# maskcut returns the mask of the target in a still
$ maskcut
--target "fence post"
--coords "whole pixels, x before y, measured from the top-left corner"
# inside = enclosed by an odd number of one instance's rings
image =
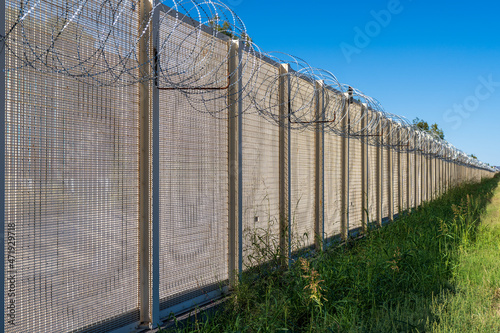
[[[435,185],[437,173],[436,166],[436,160],[433,152],[432,151],[432,155],[430,155],[431,159],[431,197],[433,201],[436,197],[436,187]],[[431,142],[431,146],[433,146],[433,142],[432,144]],[[432,148],[433,151],[433,147]]]
[[[454,159],[453,162],[451,166],[451,186],[453,187],[455,186],[456,176],[456,165]]]
[[[418,187],[419,183],[418,166],[418,155],[417,146],[418,148],[417,142],[417,138],[415,135],[414,142],[414,190],[414,208],[415,210],[418,206],[418,195],[419,191]]]
[[[280,215],[279,224],[280,236],[279,240],[280,248],[281,265],[286,266],[289,262],[288,258],[290,251],[290,231],[291,219],[289,203],[289,182],[290,178],[289,161],[289,142],[290,144],[289,130],[290,126],[289,121],[289,78],[288,74],[290,70],[289,64],[281,64],[279,68],[279,84],[278,91],[280,120],[279,127],[279,217]]]
[[[362,195],[361,199],[362,205],[361,204],[362,228],[364,234],[367,231],[368,217],[368,156],[367,137],[362,135],[361,140],[361,179]],[[362,104],[361,111],[361,128],[365,129],[367,125],[367,119],[368,115],[367,104]]]
[[[152,262],[151,252],[152,246],[151,213],[150,209],[151,205],[151,188],[150,184],[151,158],[150,152],[151,134],[151,117],[150,113],[151,101],[150,91],[151,87],[149,78],[151,77],[151,67],[149,62],[151,53],[149,41],[151,37],[151,29],[149,25],[143,34],[144,27],[142,23],[147,21],[152,8],[151,2],[147,0],[139,1],[139,14],[141,18],[138,28],[139,34],[144,36],[139,40],[137,52],[138,60],[140,66],[138,70],[140,77],[148,78],[145,80],[140,80],[138,84],[139,102],[139,184],[139,219],[138,223],[139,231],[139,293],[140,319],[141,325],[151,328],[156,324],[153,317],[152,298],[152,278],[151,274]]]
[[[383,187],[382,180],[383,182],[382,175],[382,168],[383,158],[382,154],[383,136],[381,122],[383,120],[379,120],[377,127],[377,133],[379,136],[380,141],[376,148],[376,201],[377,199],[376,206],[376,214],[377,214],[376,218],[378,226],[381,227],[382,225],[382,185]]]
[[[425,158],[424,154],[425,148],[425,143],[422,143],[422,147],[420,155],[421,172],[420,179],[421,177],[420,184],[420,193],[421,191],[420,198],[420,204],[422,204],[425,200],[425,194],[426,184],[425,180],[426,172],[425,173],[426,167]]]
[[[446,156],[447,158],[446,151],[445,154],[444,153],[442,161],[443,175],[443,192],[444,194],[447,190],[447,163]]]
[[[429,166],[429,177],[428,188],[429,192],[428,197],[429,195],[429,201],[432,201],[434,198],[434,178],[435,174],[434,165],[434,158],[432,154],[432,142],[430,139],[428,144],[429,148],[429,162],[428,160]]]
[[[440,187],[441,181],[441,168],[440,159],[436,154],[436,179],[435,177],[436,190],[437,196],[440,196],[441,194],[441,185]]]
[[[406,159],[407,163],[406,168],[406,181],[407,179],[406,186],[406,201],[407,203],[406,208],[409,212],[411,206],[410,199],[410,188],[411,190],[410,181],[411,177],[410,170],[411,172],[410,165],[410,154],[409,150],[410,146],[410,142],[408,140],[408,145],[406,151]]]
[[[439,175],[439,166],[438,162],[437,155],[434,155],[434,179],[435,197],[436,199],[439,195],[439,187],[438,183]]]
[[[452,179],[453,175],[453,165],[450,157],[450,161],[448,161],[448,189],[450,189],[452,185],[453,181]]]
[[[447,177],[448,185],[448,191],[451,187],[451,162],[449,159],[448,162],[446,166]],[[450,158],[451,160],[451,157]]]
[[[453,159],[451,163],[450,161],[450,187],[451,189],[454,185],[455,171],[455,163]]]
[[[451,156],[450,159],[448,163],[448,170],[449,186],[447,186],[451,189],[453,187],[454,179],[454,164],[455,166],[454,160]]]
[[[402,206],[404,194],[402,192],[401,163],[401,136],[400,129],[399,127],[397,134],[397,165],[398,163],[397,169],[398,167],[397,174],[398,195],[398,214],[401,214],[402,210]]]
[[[324,123],[322,122],[324,119],[324,114],[323,110],[324,106],[324,81],[315,81],[315,90],[319,92],[316,96],[315,106],[316,115],[315,119],[320,121],[316,123],[315,144],[315,188],[315,244],[316,250],[323,250],[324,234],[324,157]]]
[[[459,172],[459,167],[457,163],[458,162],[454,162],[453,167],[454,165],[454,179],[453,186],[456,186],[458,184]]]
[[[160,148],[160,129],[159,125],[160,121],[159,108],[159,92],[157,84],[157,79],[158,61],[157,54],[159,39],[159,11],[155,11],[153,15],[153,25],[152,38],[154,63],[154,77],[152,91],[152,183],[152,229],[151,238],[152,244],[151,249],[152,263],[151,272],[152,294],[151,299],[152,313],[151,318],[153,326],[160,324],[160,295],[159,291],[160,277],[160,195],[159,191],[160,179],[160,164],[159,160]]]
[[[391,134],[392,128],[392,124],[388,119],[387,132],[388,130],[387,137],[388,142],[387,151],[387,160],[388,174],[387,187],[388,195],[387,193],[388,201],[388,213],[389,221],[393,221],[394,217],[393,218],[394,212],[394,191],[393,176],[394,178],[393,171],[393,153],[391,145],[392,141]]]
[[[434,193],[433,192],[433,178],[434,174],[433,165],[433,157],[431,152],[432,150],[432,144],[431,140],[429,140],[428,145],[428,168],[429,172],[428,187],[428,193],[429,201],[432,201]]]
[[[341,180],[342,184],[341,189],[341,237],[344,241],[348,238],[348,234],[349,228],[348,224],[349,196],[349,181],[348,177],[349,167],[348,148],[349,125],[349,108],[350,100],[352,92],[349,90],[345,97],[346,99],[342,115],[341,126],[342,130],[344,133],[341,138]]]
[[[431,141],[429,137],[427,145],[428,154],[427,152],[427,167],[428,171],[427,184],[427,201],[432,201],[433,197],[432,189],[433,175],[432,163],[431,146]]]
[[[438,155],[436,154],[434,155],[435,165],[435,179],[434,183],[435,185],[436,199],[440,194],[439,182],[440,176],[440,169]]]
[[[443,161],[441,155],[438,161],[439,165],[439,194],[440,196],[444,193],[443,188]]]
[[[427,136],[425,139],[423,156],[424,166],[424,174],[425,174],[423,186],[422,186],[424,190],[425,196],[424,195],[425,200],[422,200],[426,202],[429,201],[429,159],[427,143]]]
[[[228,73],[230,73],[228,95],[229,116],[228,119],[228,154],[229,166],[228,170],[229,174],[229,196],[228,200],[229,208],[228,245],[228,268],[229,284],[230,288],[236,287],[238,274],[242,273],[242,232],[240,222],[239,213],[241,209],[239,198],[242,194],[239,185],[241,178],[240,170],[239,166],[242,161],[239,157],[241,140],[239,140],[239,136],[242,130],[240,123],[241,117],[239,105],[239,61],[240,43],[236,40],[230,40],[229,64]]]

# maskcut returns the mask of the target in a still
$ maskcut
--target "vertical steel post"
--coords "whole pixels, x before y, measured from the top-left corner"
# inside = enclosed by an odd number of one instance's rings
[[[451,187],[455,187],[456,173],[456,165],[454,160],[453,163],[451,165]]]
[[[410,198],[410,188],[411,190],[410,181],[411,177],[410,172],[411,171],[410,166],[410,151],[409,153],[410,144],[408,140],[408,145],[406,148],[406,196],[406,209],[409,211],[411,207]]]
[[[425,142],[423,139],[421,142],[421,147],[420,160],[421,164],[420,173],[421,173],[420,188],[421,193],[420,196],[420,204],[422,204],[425,200],[425,194],[426,184],[425,180],[426,172],[426,166],[425,159],[426,159],[424,154],[425,150]]]
[[[435,189],[436,197],[440,195],[440,188],[439,184],[440,174],[440,166],[438,158],[436,154],[434,157],[434,166],[435,170],[434,185]]]
[[[234,288],[237,283],[237,277],[242,271],[242,244],[240,235],[242,232],[240,225],[239,212],[241,209],[238,198],[242,194],[239,188],[239,182],[241,177],[239,167],[241,161],[239,157],[241,140],[239,140],[239,135],[242,130],[239,123],[241,116],[239,108],[239,67],[239,55],[240,43],[236,40],[228,41],[229,45],[229,71],[230,75],[229,80],[228,97],[228,110],[229,114],[228,121],[228,156],[229,166],[228,171],[229,187],[228,206],[229,204],[228,247],[228,272],[230,288]]]
[[[447,189],[448,191],[451,187],[451,160],[450,162],[451,157],[450,157],[447,162]]]
[[[159,94],[157,78],[159,61],[157,52],[159,41],[159,11],[155,11],[153,18],[152,33],[154,76],[152,91],[152,184],[152,208],[151,253],[152,260],[151,271],[151,323],[154,328],[156,324],[161,324],[160,319],[160,297],[159,293],[160,275],[160,254],[159,249],[160,245],[160,215],[159,211],[160,203],[159,194],[160,178],[159,179],[160,171],[159,155],[160,151],[159,144],[160,139],[159,128]]]
[[[448,191],[451,187],[451,157],[450,157],[447,162],[447,189]]]
[[[420,184],[418,170],[418,145],[417,136],[415,136],[414,141],[414,146],[415,144],[414,151],[414,206],[415,210],[418,206],[418,204],[419,184]]]
[[[279,237],[281,264],[284,266],[289,265],[291,248],[290,240],[291,232],[290,228],[291,224],[290,205],[290,195],[289,191],[290,187],[290,150],[289,152],[290,139],[289,135],[290,131],[289,114],[290,110],[289,99],[289,74],[290,68],[289,64],[281,64],[279,68],[279,84],[278,91],[280,120],[279,125],[279,212],[280,216],[279,221],[280,239]]]
[[[432,196],[434,195],[433,190],[433,179],[434,175],[433,164],[432,147],[432,142],[433,141],[429,140],[428,147],[428,168],[429,172],[428,187],[428,191],[429,201],[432,201],[434,197]]]
[[[446,161],[447,156],[445,152],[442,160],[443,176],[443,192],[444,194],[447,190],[447,168],[446,170],[447,164],[447,159]]]
[[[448,189],[452,188],[451,187],[451,157],[450,158],[448,161],[446,168],[447,169],[446,172],[448,173],[447,177],[448,183]]]
[[[442,177],[444,176],[443,171],[443,161],[442,156],[440,156],[439,161],[439,195],[441,195],[444,193],[443,182],[444,178]]]
[[[382,225],[382,200],[383,202],[382,193],[383,180],[382,177],[382,168],[383,158],[382,154],[383,136],[381,124],[381,119],[377,126],[377,132],[380,140],[376,148],[376,201],[377,199],[376,206],[376,220],[379,227],[383,226]]]
[[[324,162],[323,164],[324,156],[324,122],[317,122],[315,128],[316,132],[315,133],[315,223],[314,227],[315,237],[315,246],[317,250],[323,250],[324,235],[323,231],[324,227]],[[324,121],[324,114],[323,110],[324,106],[324,81],[315,81],[315,87],[317,92],[315,104],[316,119],[320,121]]]
[[[150,13],[152,9],[152,3],[148,0],[141,0],[139,3],[139,12],[140,18],[138,28],[138,34],[143,36],[138,43],[139,76],[145,79],[139,81],[138,85],[139,101],[139,217],[139,274],[140,320],[142,325],[152,328],[153,324],[152,291],[152,278],[151,274],[152,262],[151,252],[152,246],[151,213],[150,209],[151,205],[151,188],[150,184],[151,164],[150,146],[151,142],[151,119],[150,110],[151,104],[150,83],[151,71],[150,58],[151,52],[150,48],[151,28],[149,25],[144,32],[144,22],[148,22]]]
[[[349,93],[345,95],[346,101],[344,105],[341,122],[341,127],[344,134],[341,138],[341,207],[341,238],[345,241],[348,237],[348,228],[349,230],[348,221],[349,199],[349,189],[348,170],[349,166],[348,153],[348,146],[349,124],[349,111],[350,95]]]
[[[432,201],[433,199],[433,192],[432,188],[433,180],[433,173],[432,162],[433,158],[431,152],[432,147],[431,146],[431,140],[429,137],[427,147],[428,150],[427,161],[428,176],[427,183],[427,190],[428,194],[427,195],[428,201]]]
[[[401,159],[401,137],[400,128],[398,128],[397,137],[397,175],[398,197],[398,214],[401,214],[402,212],[404,194],[402,192],[403,187],[402,184],[402,180]]]
[[[365,234],[367,230],[368,218],[368,154],[367,137],[362,135],[361,140],[361,186],[362,190],[361,203],[362,229]],[[363,104],[361,110],[361,127],[363,130],[367,127],[367,123],[368,111],[367,104]]]
[[[238,155],[238,201],[237,205],[238,209],[238,270],[240,277],[243,270],[243,147],[242,143],[243,127],[243,84],[242,55],[243,49],[241,41],[235,41],[235,48],[237,45],[237,64],[234,69],[237,73],[237,81],[238,93],[237,97],[238,133],[238,149],[237,147]]]
[[[388,213],[389,221],[393,221],[394,217],[394,191],[393,176],[394,178],[393,171],[393,153],[391,145],[392,143],[392,125],[390,121],[388,121],[387,128],[387,138],[388,142],[387,153],[388,180],[387,185],[388,209]]]
[[[437,196],[439,197],[441,193],[441,188],[440,183],[441,185],[441,179],[440,158],[439,159],[437,154],[436,157],[436,163],[435,161],[436,169],[436,176],[435,180],[436,192]]]

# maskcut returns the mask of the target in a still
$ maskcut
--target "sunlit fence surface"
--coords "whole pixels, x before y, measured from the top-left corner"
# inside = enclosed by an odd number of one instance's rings
[[[363,232],[371,224],[381,224],[461,183],[494,176],[493,170],[440,139],[419,130],[401,117],[385,112],[376,100],[338,81],[332,73],[309,66],[305,61],[281,53],[266,53],[251,41],[242,21],[223,3],[215,1],[189,1],[158,4],[128,0],[2,0],[0,19],[0,92],[4,97],[1,107],[1,198],[3,245],[3,327],[6,332],[134,331],[138,327],[154,326],[169,315],[206,303],[228,289],[243,269],[265,262],[260,245],[280,255],[284,266],[303,248],[320,248]]]

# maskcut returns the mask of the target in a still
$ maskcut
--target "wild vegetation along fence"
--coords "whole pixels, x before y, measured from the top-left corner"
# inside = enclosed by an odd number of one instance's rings
[[[311,67],[303,60],[279,53],[264,53],[249,38],[240,19],[222,3],[215,1],[175,1],[169,6],[129,0],[91,1],[35,0],[2,0],[0,16],[1,53],[0,94],[5,97],[1,105],[0,178],[4,266],[2,270],[3,328],[6,332],[132,331],[139,325],[156,325],[163,317],[214,299],[235,282],[238,272],[267,260],[270,250],[280,254],[285,266],[296,250],[311,246],[320,248],[336,238],[343,239],[365,230],[368,224],[392,220],[397,214],[422,204],[457,184],[493,176],[493,170],[445,142],[415,128],[401,117],[386,113],[377,101],[341,83],[329,72]]]

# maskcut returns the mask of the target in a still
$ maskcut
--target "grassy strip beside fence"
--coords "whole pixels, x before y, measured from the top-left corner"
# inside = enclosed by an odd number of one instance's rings
[[[174,322],[173,326],[162,331],[207,332],[420,332],[428,331],[447,332],[469,324],[467,331],[498,332],[500,325],[500,288],[499,245],[500,227],[480,224],[480,218],[493,194],[499,180],[499,176],[476,184],[466,184],[450,190],[435,201],[426,204],[383,228],[369,230],[366,237],[296,261],[288,271],[274,270],[262,266],[244,273],[241,282],[215,315],[200,314],[186,322]],[[482,317],[474,312],[488,313],[489,317]],[[475,287],[482,287],[481,292],[476,291]],[[489,271],[489,264],[495,272]]]

